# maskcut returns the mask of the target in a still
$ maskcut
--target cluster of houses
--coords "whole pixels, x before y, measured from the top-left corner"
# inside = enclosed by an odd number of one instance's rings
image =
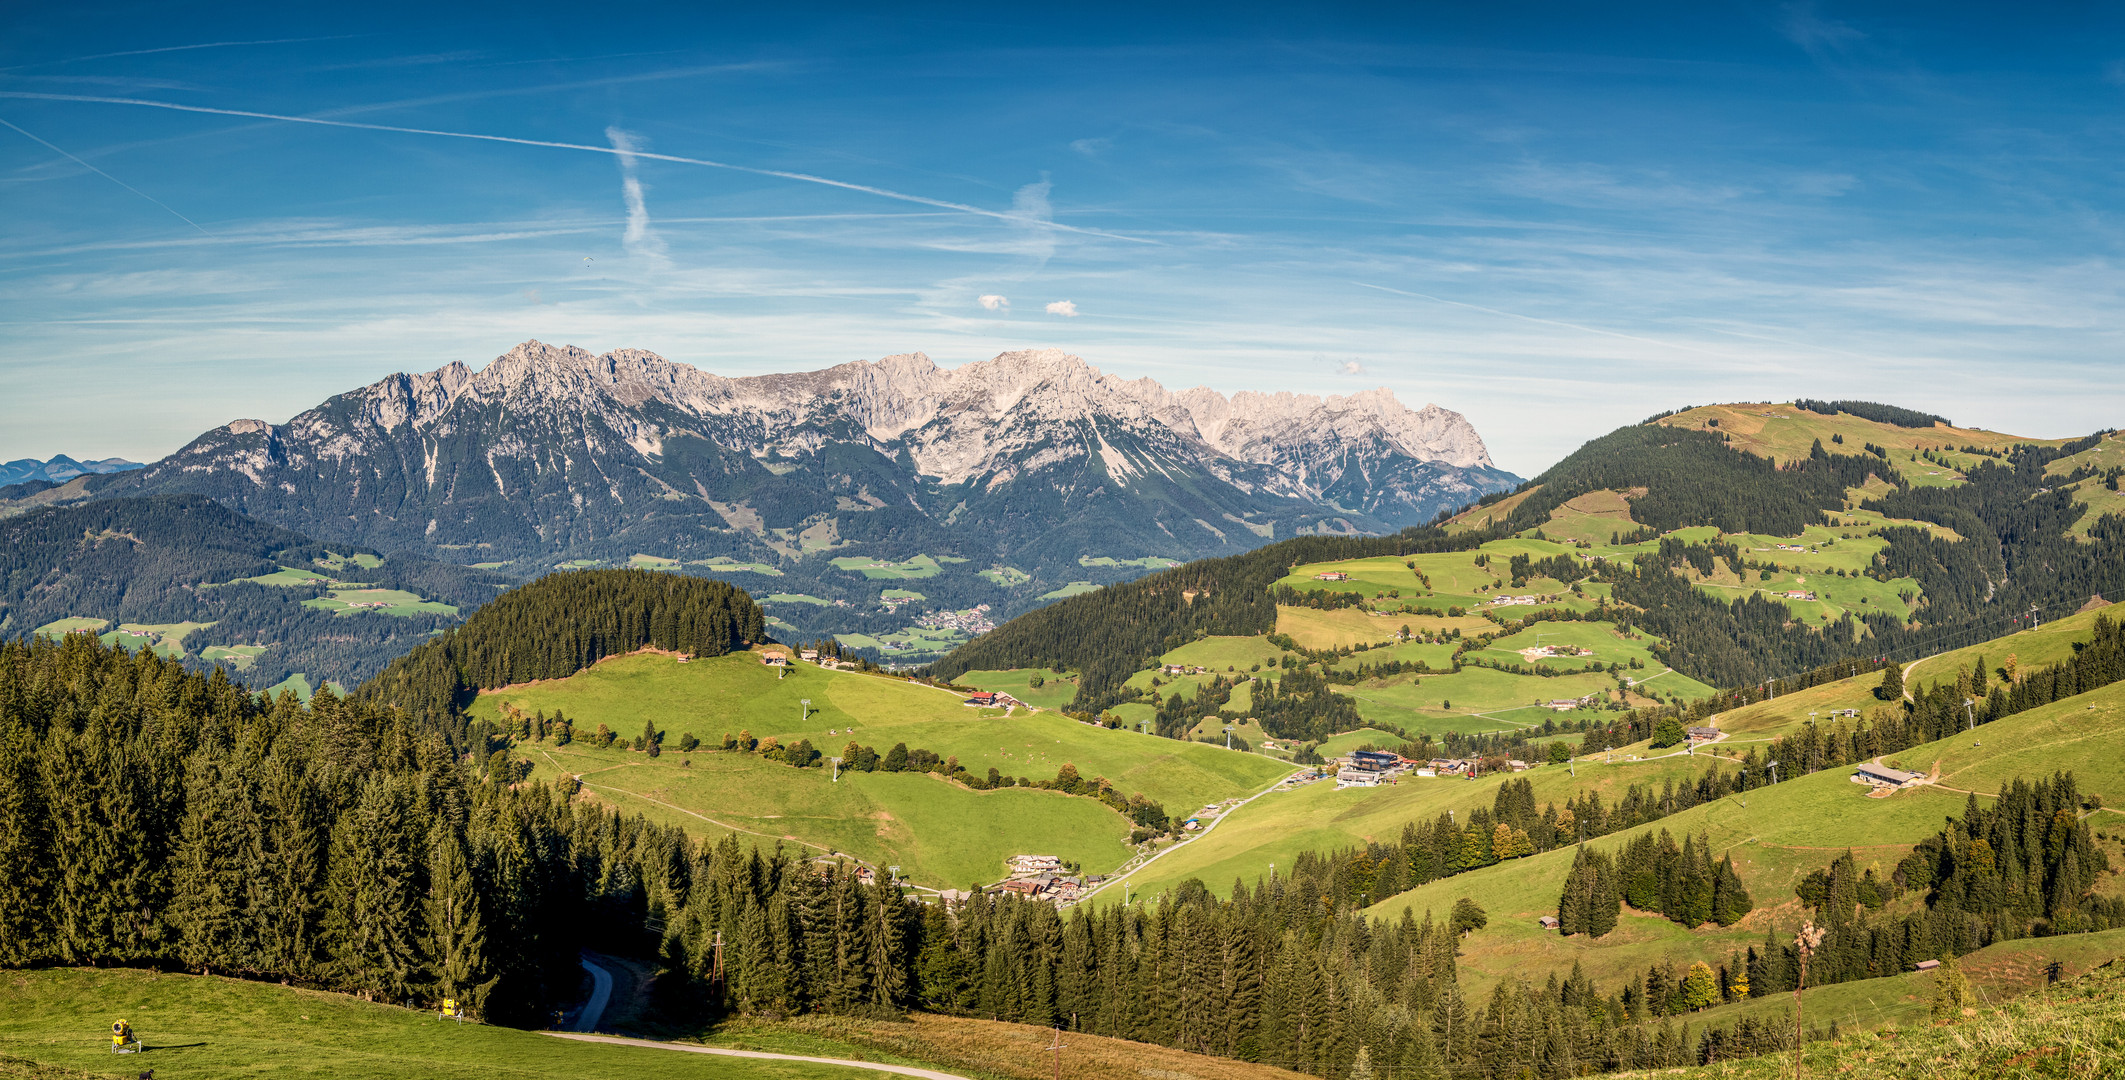
[[[1438,758],[1419,764],[1414,774],[1421,777],[1459,776],[1476,777],[1481,762],[1475,759],[1458,759]],[[1522,772],[1532,767],[1530,763],[1519,759],[1507,759],[1506,768],[1512,772]]]
[[[1537,595],[1507,595],[1495,597],[1486,603],[1490,606],[1531,606],[1544,602],[1545,598]]]
[[[972,608],[960,611],[940,612],[934,611],[926,612],[915,620],[916,626],[931,629],[956,630],[975,637],[996,629],[988,615],[992,608],[987,604],[979,604]]]
[[[1795,590],[1790,590],[1782,593],[1783,598],[1792,600],[1813,601],[1817,600],[1817,594],[1811,591]]]
[[[1104,875],[1065,876],[1060,858],[1052,855],[1020,855],[1010,858],[1011,876],[990,890],[995,893],[1011,894],[1028,899],[1045,899],[1060,905],[1072,903],[1085,891],[1106,881]]]
[[[1581,697],[1568,699],[1551,699],[1545,703],[1545,707],[1562,712],[1591,706],[1599,694],[1590,694]]]
[[[1416,763],[1391,752],[1368,750],[1358,750],[1337,760],[1336,780],[1338,789],[1352,787],[1374,787],[1394,779],[1410,769]]]
[[[1339,582],[1350,580],[1350,574],[1340,571],[1324,571],[1314,575],[1314,580]]]
[[[968,695],[961,703],[970,707],[1000,707],[1007,708],[1023,707],[1024,703],[1007,693],[999,691],[977,691]]]
[[[1690,726],[1685,728],[1685,734],[1692,745],[1717,741],[1724,735],[1716,726]]]
[[[1589,656],[1594,655],[1593,649],[1572,645],[1548,645],[1519,650],[1520,654],[1524,659],[1532,661],[1544,658],[1573,657]]]

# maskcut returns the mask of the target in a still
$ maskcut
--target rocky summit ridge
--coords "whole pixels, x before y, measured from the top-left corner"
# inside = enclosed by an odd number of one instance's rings
[[[777,587],[835,600],[833,559],[940,557],[992,568],[1031,596],[1100,575],[1119,562],[1223,555],[1303,533],[1390,532],[1519,482],[1492,464],[1480,437],[1461,415],[1434,405],[1409,410],[1383,388],[1345,396],[1166,389],[1150,378],[1121,379],[1059,349],[1020,351],[946,370],[918,352],[791,374],[727,377],[634,348],[605,352],[527,341],[477,370],[463,363],[389,377],[330,399],[280,425],[241,419],[211,431],[146,470],[98,480],[97,494],[192,492],[311,536],[466,563],[504,563],[521,572],[649,555],[705,565],[743,563],[802,578]]]
[[[982,444],[999,423],[1021,419],[1067,422],[1096,415],[1132,422],[1154,422],[1233,459],[1266,466],[1372,440],[1402,456],[1464,467],[1493,465],[1481,438],[1462,415],[1433,405],[1411,411],[1383,387],[1347,396],[1241,392],[1229,398],[1206,386],[1175,393],[1148,378],[1125,380],[1102,372],[1079,357],[1055,349],[1016,351],[949,370],[919,352],[802,373],[724,377],[641,350],[623,349],[602,354],[528,340],[477,372],[459,361],[425,374],[393,376],[356,392],[371,401],[370,419],[388,432],[405,423],[418,430],[439,421],[462,398],[509,403],[593,407],[601,396],[633,409],[652,398],[696,417],[754,415],[796,425],[819,420],[826,411],[844,411],[881,447],[943,420],[945,426],[910,446],[923,473],[949,484],[961,483],[995,461]],[[763,430],[760,447],[774,439]]]

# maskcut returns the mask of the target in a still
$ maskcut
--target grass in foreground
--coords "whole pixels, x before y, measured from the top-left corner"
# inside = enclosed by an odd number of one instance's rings
[[[847,1080],[860,1074],[845,1067],[690,1055],[659,1050],[578,1043],[514,1029],[440,1022],[434,1014],[369,1003],[350,997],[230,979],[125,970],[49,969],[0,973],[0,1055],[37,1062],[51,1075],[79,1075],[71,1069],[130,1076],[151,1068],[161,1078],[297,1075],[325,1080],[399,1080],[406,1077],[501,1078],[726,1078],[750,1080]],[[108,1025],[122,1016],[139,1032],[148,1052],[122,1057],[108,1053]]]

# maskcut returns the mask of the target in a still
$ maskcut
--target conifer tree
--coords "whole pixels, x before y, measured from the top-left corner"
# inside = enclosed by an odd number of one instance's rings
[[[1905,689],[1902,667],[1894,662],[1884,667],[1881,681],[1874,694],[1879,700],[1893,702],[1903,700]]]
[[[253,966],[250,923],[245,909],[249,891],[245,854],[257,825],[251,814],[249,802],[233,777],[225,776],[213,755],[201,751],[188,760],[185,783],[185,813],[172,863],[172,902],[168,918],[178,935],[178,955],[186,965],[205,972],[220,967]]]
[[[23,966],[50,955],[52,946],[49,935],[48,820],[36,774],[36,754],[27,731],[15,728],[0,715],[0,866],[7,870],[0,874],[0,965]]]
[[[433,958],[433,979],[437,997],[454,999],[474,1015],[479,1015],[496,980],[488,975],[485,926],[472,869],[461,841],[449,823],[439,821],[432,831],[428,859],[428,894],[424,903],[428,936],[427,955]]]
[[[365,784],[355,805],[342,815],[333,829],[325,883],[326,905],[323,930],[334,959],[334,973],[369,1000],[398,1000],[411,991],[426,965],[419,951],[420,856],[406,783],[395,777],[377,776]]]

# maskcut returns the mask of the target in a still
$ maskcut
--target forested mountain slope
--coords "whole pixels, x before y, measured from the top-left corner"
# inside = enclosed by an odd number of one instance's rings
[[[1086,673],[1079,704],[1096,710],[1125,699],[1118,673],[1148,669],[1157,657],[1199,634],[1268,634],[1276,621],[1272,585],[1317,594],[1309,603],[1352,606],[1390,614],[1422,606],[1410,598],[1455,593],[1429,587],[1423,554],[1459,551],[1510,559],[1514,589],[1596,591],[1638,627],[1660,636],[1664,663],[1708,685],[1735,687],[1807,670],[1845,657],[1921,655],[2011,629],[2015,616],[2068,614],[2096,594],[2125,592],[2125,516],[2093,514],[2095,502],[2072,487],[2108,475],[2090,453],[2105,437],[2047,442],[1942,426],[1905,427],[1844,412],[1827,415],[1787,406],[1713,406],[1661,416],[1592,441],[1511,495],[1492,495],[1441,529],[1419,527],[1383,540],[1301,539],[1160,574],[1026,615],[937,662],[938,673],[1063,665]],[[1412,573],[1401,580],[1358,574],[1368,585],[1344,585],[1358,559],[1404,556]],[[1885,406],[1838,403],[1915,424],[1924,418]],[[1841,603],[1827,604],[1807,582],[1837,578]]]
[[[220,664],[265,687],[300,671],[316,682],[355,684],[465,612],[492,599],[509,580],[493,573],[405,556],[385,558],[367,549],[327,544],[240,514],[200,495],[109,499],[0,518],[0,636],[92,630],[114,643],[153,649],[195,665]]]
[[[463,363],[391,378],[335,397],[279,426],[245,419],[214,430],[147,469],[87,485],[95,493],[193,492],[315,537],[472,564],[501,565],[527,579],[556,566],[648,565],[755,585],[788,633],[865,633],[881,653],[926,656],[993,620],[1036,606],[1060,590],[1121,581],[1146,569],[1310,533],[1387,532],[1518,481],[1496,467],[1466,419],[1436,406],[1408,410],[1382,389],[1347,397],[1171,392],[1149,380],[1120,380],[1060,351],[1016,352],[948,371],[915,354],[794,374],[725,378],[636,349],[602,354],[528,341],[476,372]]]

